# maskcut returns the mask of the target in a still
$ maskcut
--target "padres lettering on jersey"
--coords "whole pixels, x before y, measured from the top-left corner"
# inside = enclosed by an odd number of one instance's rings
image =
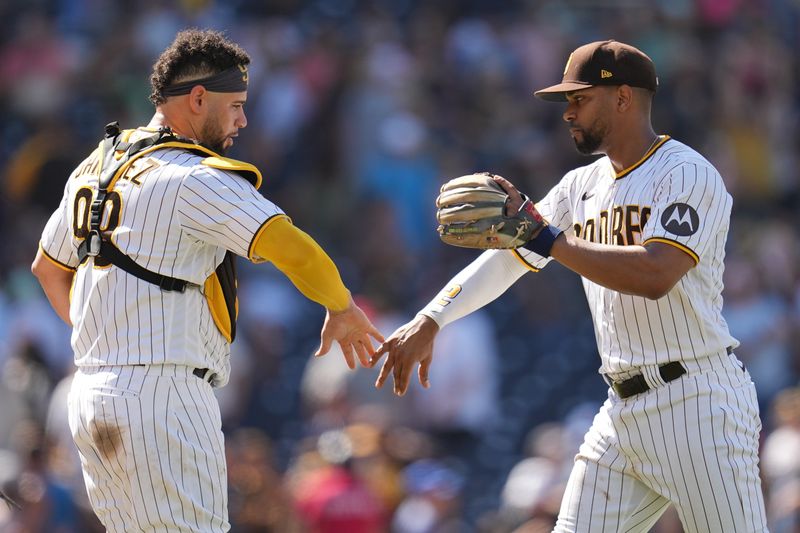
[[[697,152],[683,144],[665,136],[642,160],[626,171],[616,174],[608,158],[603,157],[589,165],[569,172],[536,206],[545,218],[558,227],[588,241],[613,245],[627,245],[660,242],[675,246],[690,255],[696,264],[665,297],[656,300],[618,293],[583,278],[583,283],[594,321],[598,347],[602,361],[601,372],[619,376],[639,366],[701,358],[739,344],[730,334],[722,315],[722,273],[732,200],[715,168]],[[520,248],[514,252],[530,269],[538,270],[550,261]]]
[[[649,218],[651,210],[650,206],[627,205],[625,206],[614,206],[609,210],[602,210],[597,218],[591,218],[582,222],[575,222],[573,226],[575,235],[591,242],[620,245],[641,244],[641,233]]]
[[[99,173],[99,154],[95,153],[80,165],[68,180],[60,207],[53,213],[43,233],[41,247],[48,257],[65,267],[75,270],[70,315],[73,326],[72,343],[77,366],[148,364],[168,363],[211,369],[217,373],[220,385],[226,383],[229,372],[229,344],[217,327],[204,295],[204,284],[223,259],[227,250],[248,258],[254,237],[276,217],[285,216],[281,210],[258,193],[254,186],[220,161],[211,166],[204,163],[205,157],[179,148],[163,148],[137,159],[126,174],[118,180],[109,194],[100,228],[111,233],[110,239],[122,252],[146,269],[193,283],[184,293],[171,293],[100,261],[88,260],[79,266],[76,250],[88,226],[87,218]]]

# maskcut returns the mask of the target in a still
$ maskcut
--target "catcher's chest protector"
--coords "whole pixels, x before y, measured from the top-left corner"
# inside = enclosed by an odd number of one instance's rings
[[[167,127],[133,143],[122,140],[117,122],[106,125],[106,136],[100,144],[100,160],[102,164],[97,195],[91,206],[91,224],[89,232],[79,246],[78,256],[82,264],[89,256],[106,261],[145,281],[159,286],[162,290],[184,292],[189,282],[150,271],[135,262],[114,245],[109,235],[101,231],[100,222],[107,196],[115,184],[126,172],[135,160],[157,150],[167,148],[180,148],[206,157],[202,164],[223,170],[237,172],[257,188],[261,182],[261,175],[255,167],[246,163],[224,158],[204,147],[176,137]],[[231,343],[235,338],[238,307],[235,255],[227,250],[224,259],[204,283],[203,291],[215,324],[222,335]]]

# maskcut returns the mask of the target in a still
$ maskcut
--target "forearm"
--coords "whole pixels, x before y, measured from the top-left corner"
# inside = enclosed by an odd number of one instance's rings
[[[74,271],[68,270],[50,260],[43,252],[40,248],[34,261],[31,268],[32,272],[36,276],[52,307],[59,317],[67,324],[71,326],[70,313],[70,292],[74,275]]]
[[[307,234],[293,225],[287,219],[274,221],[259,237],[255,244],[255,254],[271,262],[289,278],[302,294],[332,311],[341,311],[348,308],[350,301],[350,294],[344,284],[334,263],[319,245]]]
[[[42,282],[42,287],[52,307],[57,314],[67,325],[72,326],[70,315],[70,301],[71,277],[70,280],[61,282],[51,283],[46,283]]]
[[[594,243],[563,233],[555,242],[551,251],[552,258],[587,279],[605,287],[622,293],[656,299],[667,293],[674,285],[694,264],[689,255],[668,245],[646,245],[616,246]]]
[[[418,313],[432,318],[440,328],[486,305],[501,295],[524,274],[528,271],[509,250],[492,250],[484,253],[450,280],[441,292]]]

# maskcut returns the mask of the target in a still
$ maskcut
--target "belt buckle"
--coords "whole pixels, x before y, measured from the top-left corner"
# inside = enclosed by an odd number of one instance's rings
[[[604,380],[611,389],[612,389],[619,397],[620,395],[618,388],[618,383],[613,380],[606,374],[602,374],[602,376]]]

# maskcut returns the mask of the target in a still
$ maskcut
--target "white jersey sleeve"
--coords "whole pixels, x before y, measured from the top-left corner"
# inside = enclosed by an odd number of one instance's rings
[[[64,268],[74,271],[80,264],[72,242],[73,237],[68,215],[68,208],[70,195],[68,182],[58,208],[51,215],[43,231],[40,242],[41,251],[52,261]]]
[[[655,242],[664,242],[677,247],[689,254],[697,264],[721,230],[726,230],[732,204],[731,196],[727,193],[720,175],[711,165],[702,160],[684,162],[672,169],[656,189],[649,223],[643,228],[642,243]]]
[[[179,223],[186,233],[200,240],[229,250],[241,256],[258,261],[252,254],[252,244],[262,228],[271,220],[278,216],[286,216],[280,208],[259,194],[257,190],[243,178],[234,173],[198,165],[192,172],[188,172],[184,178],[178,196],[176,210],[179,216]]]
[[[523,275],[528,271],[515,258],[511,250],[487,250],[450,280],[435,298],[428,303],[419,313],[430,317],[441,327],[469,314],[493,301],[501,295]]]
[[[569,231],[572,227],[572,217],[569,191],[573,180],[573,171],[564,176],[562,180],[550,190],[544,198],[535,204],[536,209],[549,224],[564,231]],[[544,258],[533,252],[524,248],[519,248],[513,251],[517,258],[530,270],[539,271],[550,262],[552,258]]]

